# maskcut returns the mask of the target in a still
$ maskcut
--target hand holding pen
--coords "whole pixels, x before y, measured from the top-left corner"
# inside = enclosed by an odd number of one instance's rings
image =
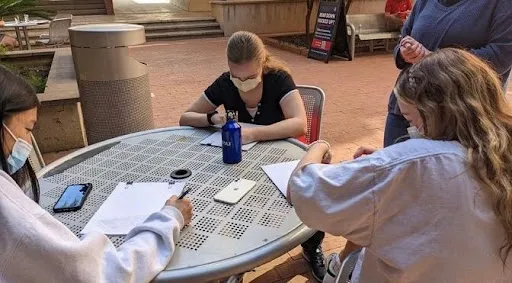
[[[190,190],[190,188],[185,188],[182,193],[178,196],[173,196],[168,200],[167,201],[165,205],[168,206],[172,206],[178,209],[182,214],[185,221],[184,225],[188,225],[190,222],[193,214],[192,211],[193,208],[191,203],[190,200],[184,198],[188,193]]]

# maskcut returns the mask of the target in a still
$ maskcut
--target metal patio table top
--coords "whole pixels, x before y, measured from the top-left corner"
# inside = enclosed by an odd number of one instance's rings
[[[243,153],[242,163],[228,166],[222,162],[222,148],[200,145],[200,141],[212,133],[213,129],[196,129],[188,127],[173,127],[142,132],[116,138],[93,145],[73,153],[51,164],[38,173],[41,190],[41,205],[77,235],[114,189],[119,182],[167,182],[171,180],[170,174],[174,169],[185,168],[192,170],[192,176],[185,180],[186,186],[192,189],[187,196],[194,204],[194,216],[190,225],[184,228],[171,261],[167,268],[155,278],[155,282],[194,282],[219,279],[231,275],[248,271],[285,253],[306,240],[314,233],[299,220],[293,208],[263,171],[260,166],[299,159],[305,154],[304,145],[292,139],[259,143],[250,150]],[[93,189],[82,209],[75,212],[53,214],[52,207],[68,184],[93,183]],[[230,183],[239,178],[257,181],[257,185],[236,205],[229,205],[213,201],[213,196]],[[124,242],[123,237],[109,236],[116,248]]]

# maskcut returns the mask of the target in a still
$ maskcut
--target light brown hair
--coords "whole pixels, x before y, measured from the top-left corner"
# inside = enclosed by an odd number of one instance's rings
[[[459,49],[447,48],[435,52],[426,57],[420,62],[403,72],[396,85],[397,98],[406,103],[412,104],[417,107],[424,122],[424,133],[427,138],[436,140],[459,141],[468,151],[467,156],[470,166],[487,194],[492,201],[494,212],[504,228],[506,237],[499,254],[504,264],[512,248],[512,110],[505,97],[501,82],[497,74],[489,65],[470,53]]]
[[[271,71],[283,71],[290,74],[290,70],[285,63],[271,55],[267,50],[263,42],[256,34],[245,31],[240,31],[233,34],[228,41],[227,48],[227,57],[229,62],[236,64],[241,64],[255,60],[259,63],[263,65],[263,73],[267,73]]]

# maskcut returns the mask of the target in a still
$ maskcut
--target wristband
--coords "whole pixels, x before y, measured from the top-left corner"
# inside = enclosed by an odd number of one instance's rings
[[[216,111],[214,111],[207,113],[207,120],[210,125],[214,125],[214,123],[212,121],[212,117],[216,114],[218,114],[218,111],[214,110]]]

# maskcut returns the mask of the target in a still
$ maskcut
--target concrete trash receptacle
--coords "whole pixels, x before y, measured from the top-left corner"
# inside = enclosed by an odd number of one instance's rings
[[[147,66],[130,57],[128,47],[145,43],[145,34],[143,26],[130,24],[94,24],[71,27],[69,30],[71,46],[78,84],[86,133],[89,145],[111,138],[153,128],[153,118]]]

